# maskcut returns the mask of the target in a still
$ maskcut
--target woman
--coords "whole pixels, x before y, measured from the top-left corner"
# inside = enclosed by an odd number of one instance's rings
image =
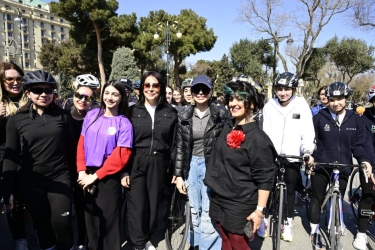
[[[94,105],[96,96],[95,91],[99,86],[100,84],[98,79],[91,75],[80,75],[76,77],[77,87],[73,96],[73,106],[70,110],[73,120],[72,125],[73,137],[73,141],[71,147],[72,151],[71,154],[76,156],[78,142],[82,129],[83,122],[86,115],[89,109]],[[74,206],[76,214],[78,234],[77,244],[79,248],[83,248],[85,244],[86,230],[85,222],[84,205],[84,193],[82,189],[77,182],[78,177],[77,170],[76,161],[76,157],[75,157],[71,157],[70,167],[71,173],[70,171],[73,188],[73,194]],[[90,81],[82,80],[86,78],[91,79]]]
[[[312,116],[315,116],[321,109],[326,108],[326,107],[328,104],[328,99],[325,94],[325,93],[327,86],[324,86],[320,87],[317,93],[318,96],[316,97],[319,99],[320,103],[311,109]]]
[[[177,106],[182,106],[182,93],[180,88],[177,87],[173,89],[173,95],[172,104],[176,105]]]
[[[26,74],[22,79],[24,93],[29,99],[26,105],[21,108],[18,113],[10,117],[7,124],[6,150],[4,164],[4,179],[6,190],[4,194],[5,200],[11,209],[14,205],[13,198],[13,184],[17,173],[18,190],[23,201],[31,214],[37,232],[40,248],[45,249],[72,249],[73,241],[70,215],[72,190],[67,163],[67,157],[70,134],[70,126],[71,118],[69,114],[54,103],[53,98],[53,91],[56,87],[56,81],[50,73],[37,69]]]
[[[192,101],[193,100],[191,91],[191,87],[193,79],[194,78],[190,77],[186,79],[182,82],[182,83],[181,87],[183,92],[183,98],[185,102],[185,106],[188,106]]]
[[[220,249],[221,245],[221,238],[209,216],[209,191],[203,181],[206,170],[206,166],[211,156],[211,150],[222,130],[226,117],[226,113],[225,109],[219,107],[210,101],[213,86],[211,80],[206,76],[201,75],[194,78],[192,82],[191,88],[195,105],[191,105],[179,113],[178,118],[178,127],[176,141],[176,155],[174,176],[172,181],[180,192],[188,195],[191,207],[191,217],[192,223],[189,238],[191,249],[210,249]]]
[[[330,163],[337,162],[343,164],[352,164],[353,156],[360,163],[366,163],[366,174],[370,175],[371,171],[370,158],[364,147],[366,139],[366,129],[364,123],[358,115],[351,111],[345,109],[346,103],[352,91],[347,84],[340,82],[335,82],[326,87],[326,95],[328,98],[328,106],[313,117],[313,121],[315,130],[316,150],[313,154],[315,161],[319,162]],[[311,176],[311,182],[312,192],[309,210],[309,217],[311,229],[310,237],[311,243],[315,248],[320,249],[325,247],[322,242],[319,232],[320,210],[325,196],[327,184],[330,182],[330,176],[333,170],[328,167],[324,169],[317,168],[314,170],[315,174]],[[344,196],[351,170],[347,168],[340,171],[340,191],[342,198]]]
[[[0,200],[2,196],[2,177],[3,162],[6,146],[6,125],[10,116],[15,114],[20,107],[24,106],[27,102],[27,97],[23,95],[22,80],[24,73],[20,67],[13,63],[4,62],[0,64],[0,81],[1,85],[0,90]],[[19,206],[13,208],[13,214],[11,209],[7,211],[7,221],[12,234],[12,236],[16,243],[16,249],[22,249],[22,246],[27,249],[27,243],[24,222],[24,208],[16,189],[14,189],[14,202],[18,202]]]
[[[259,127],[253,118],[254,114],[263,106],[263,100],[256,91],[249,83],[238,80],[224,87],[226,98],[226,104],[232,115],[233,119],[225,122],[224,128],[216,144],[206,172],[205,182],[211,191],[210,216],[216,221],[222,237],[222,250],[241,250],[250,249],[248,245],[248,239],[244,234],[244,229],[248,221],[252,221],[253,225],[252,232],[254,233],[258,229],[263,218],[268,197],[273,184],[275,170],[274,163],[277,154],[270,139]]]
[[[128,222],[130,239],[137,249],[155,249],[150,240],[152,233],[157,229],[157,222],[158,210],[163,188],[164,179],[166,174],[168,165],[170,160],[177,117],[176,110],[166,101],[166,85],[162,77],[159,73],[153,71],[149,71],[142,76],[140,90],[140,98],[137,104],[131,106],[131,120],[134,127],[134,155],[129,168],[125,169],[122,179],[123,186],[127,188]]]
[[[77,161],[78,183],[85,192],[84,196],[85,202],[85,216],[87,232],[87,249],[121,249],[120,234],[120,219],[121,197],[120,172],[124,166],[126,166],[131,154],[133,139],[133,128],[128,118],[128,101],[124,86],[120,81],[112,80],[105,84],[102,92],[100,108],[89,111],[85,117],[77,149]]]
[[[166,98],[169,104],[171,104],[173,106],[175,105],[173,104],[172,103],[172,93],[173,91],[171,87],[167,85],[166,88]]]

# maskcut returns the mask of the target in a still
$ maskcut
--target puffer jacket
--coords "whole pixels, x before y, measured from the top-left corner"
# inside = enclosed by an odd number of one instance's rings
[[[195,106],[192,105],[181,111],[178,115],[177,133],[176,140],[176,149],[174,176],[185,178],[189,171],[193,145],[192,118],[194,111]],[[206,164],[207,164],[211,155],[212,149],[224,126],[225,119],[229,118],[228,113],[223,107],[216,106],[214,103],[211,103],[209,109],[210,107],[210,117],[206,126],[204,134],[204,155]]]

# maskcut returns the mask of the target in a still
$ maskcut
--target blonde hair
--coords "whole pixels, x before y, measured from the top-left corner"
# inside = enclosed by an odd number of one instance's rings
[[[0,64],[0,81],[1,85],[0,90],[0,101],[4,103],[6,110],[7,115],[12,115],[16,113],[19,108],[20,108],[28,102],[28,99],[24,92],[21,93],[22,96],[18,103],[18,109],[17,107],[11,100],[3,86],[7,83],[4,82],[5,75],[5,71],[10,69],[14,69],[15,70],[22,76],[24,76],[24,73],[22,69],[17,65],[11,62],[4,62]]]

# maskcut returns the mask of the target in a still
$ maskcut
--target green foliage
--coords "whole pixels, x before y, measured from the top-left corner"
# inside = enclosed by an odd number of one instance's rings
[[[374,69],[374,64],[375,60],[374,53],[375,47],[371,46],[367,46],[366,42],[364,40],[351,38],[343,38],[340,42],[337,36],[328,41],[325,47],[326,54],[328,55],[329,61],[335,64],[338,70],[342,73],[343,77],[342,81],[345,81],[345,76],[349,76],[347,83],[351,82],[351,81],[355,75],[366,72],[370,70]]]
[[[323,67],[327,61],[326,52],[325,53],[325,48],[313,48],[312,54],[306,63],[305,68],[305,70],[301,78],[307,81],[312,81],[316,83],[316,87],[320,85],[320,79],[318,75],[319,72]]]
[[[61,95],[64,99],[65,98],[74,92],[73,88],[71,84],[74,79],[72,76],[68,75],[63,72],[60,72],[58,75],[59,83],[59,87],[58,92],[60,97]]]
[[[273,50],[270,44],[263,40],[254,41],[254,42],[247,39],[242,39],[238,42],[234,43],[230,49],[230,53],[231,61],[235,70],[242,73],[250,76],[256,79],[260,79],[264,76],[263,65],[269,66],[273,65],[273,57],[272,52]]]
[[[212,80],[215,82],[214,86],[214,90],[217,94],[219,96],[223,94],[223,86],[227,84],[233,77],[236,73],[231,64],[227,55],[225,53],[220,61],[214,61],[212,65],[214,77],[213,75]]]
[[[132,81],[139,79],[139,76],[132,50],[128,48],[124,47],[121,47],[116,50],[113,55],[112,65],[112,70],[111,74],[109,78],[111,80],[113,79],[126,78],[130,79]]]

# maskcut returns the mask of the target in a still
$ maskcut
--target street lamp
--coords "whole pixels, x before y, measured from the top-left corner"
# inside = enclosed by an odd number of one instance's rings
[[[21,60],[21,68],[24,69],[23,60],[23,50],[22,46],[23,48],[22,41],[22,29],[24,25],[23,26],[22,19],[22,11],[21,13],[20,8],[18,8],[18,14],[16,18],[15,17],[14,22],[18,22],[19,23],[18,27],[19,27],[20,40],[20,44]]]
[[[164,25],[165,31],[164,29],[165,39],[166,53],[167,57],[166,62],[166,67],[167,85],[169,85],[169,47],[171,39],[170,30],[170,26],[174,26],[177,25],[178,29],[176,35],[178,39],[182,37],[182,34],[180,30],[180,25],[177,21],[173,21],[171,24],[167,21],[166,23],[162,22],[157,23],[156,26],[155,30],[154,39],[157,40],[160,38],[158,32],[158,25],[159,27],[159,31]]]

